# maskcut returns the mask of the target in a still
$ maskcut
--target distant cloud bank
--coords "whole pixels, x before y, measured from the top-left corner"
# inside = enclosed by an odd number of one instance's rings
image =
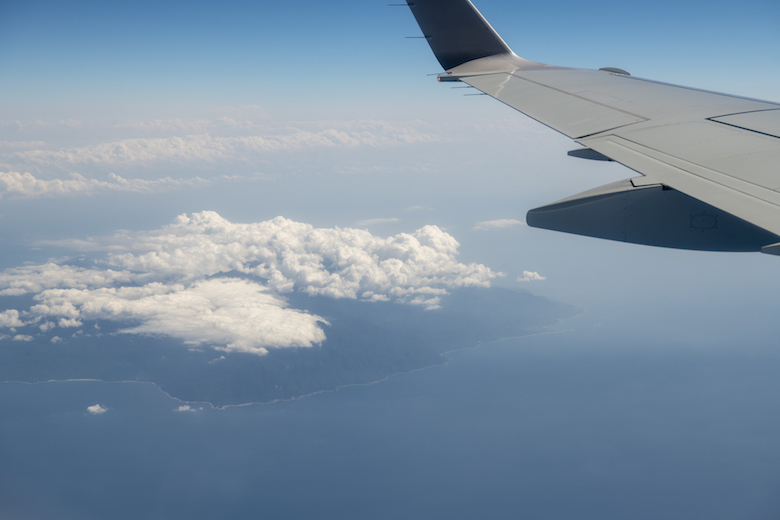
[[[35,326],[42,333],[55,328],[80,328],[86,320],[111,320],[129,324],[122,333],[168,335],[191,345],[209,345],[222,350],[265,354],[268,348],[309,347],[325,340],[324,318],[290,307],[282,295],[295,291],[313,295],[374,301],[390,301],[435,309],[449,288],[468,286],[490,286],[490,280],[499,275],[482,264],[457,262],[459,242],[436,226],[426,226],[410,234],[403,233],[383,239],[367,231],[348,228],[320,228],[279,217],[269,221],[247,224],[232,223],[212,211],[179,216],[172,224],[154,231],[124,232],[97,239],[58,241],[57,245],[105,254],[93,267],[81,267],[59,262],[13,268],[0,273],[0,296],[32,294],[36,303],[27,310],[9,309],[0,314],[0,327]]]
[[[278,165],[282,153],[288,165],[297,161],[317,161],[314,157],[332,150],[342,152],[399,147],[439,141],[440,136],[432,134],[423,122],[394,123],[377,120],[330,121],[283,123],[270,122],[261,107],[248,106],[237,109],[225,109],[227,114],[211,120],[183,120],[179,119],[123,122],[100,130],[101,141],[95,142],[95,128],[81,130],[89,144],[77,146],[63,146],[36,139],[0,142],[0,196],[25,198],[88,195],[109,192],[154,192],[206,185],[216,182],[258,179],[261,171],[272,177],[277,174],[269,164]],[[28,126],[50,130],[54,126],[65,128],[70,141],[82,124],[62,121],[56,124],[38,122]],[[244,176],[217,176],[202,173],[227,168],[242,172]],[[167,171],[168,176],[148,179],[149,171]],[[192,176],[197,170],[202,176]],[[182,172],[171,176],[170,171]],[[352,167],[340,165],[347,171]]]
[[[512,219],[500,219],[496,220],[478,222],[474,227],[474,230],[483,230],[498,229],[520,225],[526,224],[525,222],[520,220]]]
[[[536,272],[528,271],[523,271],[523,276],[516,278],[518,282],[541,281],[546,280],[546,277],[542,276]]]
[[[376,120],[369,120],[272,123],[261,118],[245,119],[223,116],[212,120],[199,120],[185,121],[181,119],[126,122],[101,130],[102,140],[95,143],[94,132],[82,132],[90,135],[85,145],[64,147],[37,139],[13,141],[0,141],[0,165],[12,171],[71,171],[75,168],[90,167],[147,167],[151,165],[170,164],[189,165],[193,163],[234,162],[245,164],[265,158],[270,154],[326,149],[381,148],[440,141],[440,137],[428,131],[426,125],[418,121],[401,123]],[[69,125],[65,134],[71,136],[77,126]]]
[[[177,162],[235,160],[248,154],[286,152],[318,147],[346,147],[367,146],[376,147],[430,141],[432,137],[406,128],[385,126],[381,132],[368,130],[343,130],[334,128],[318,131],[294,130],[282,135],[214,136],[208,134],[155,138],[134,138],[54,151],[37,149],[15,152],[14,156],[22,162],[61,167],[65,165],[97,164],[109,166],[126,165],[130,163]]]
[[[69,179],[56,179],[46,180],[37,178],[30,173],[8,172],[0,172],[0,198],[7,196],[24,198],[49,197],[75,195],[92,195],[102,192],[156,192],[190,186],[202,186],[215,182],[236,179],[226,176],[210,179],[204,179],[197,177],[189,179],[175,179],[168,177],[154,180],[134,179],[126,179],[113,173],[108,174],[108,180],[90,179],[76,173],[71,174]]]

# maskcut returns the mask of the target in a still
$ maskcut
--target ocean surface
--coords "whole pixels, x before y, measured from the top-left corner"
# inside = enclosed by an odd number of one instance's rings
[[[728,336],[693,339],[633,326],[599,325],[575,319],[555,333],[504,340],[449,354],[450,363],[392,377],[371,385],[347,387],[291,401],[218,409],[190,402],[191,411],[177,411],[183,404],[149,384],[88,382],[0,383],[0,519],[215,519],[219,518],[306,519],[678,519],[774,519],[780,517],[780,357],[772,340],[740,344]],[[93,415],[86,408],[100,403],[106,412]]]

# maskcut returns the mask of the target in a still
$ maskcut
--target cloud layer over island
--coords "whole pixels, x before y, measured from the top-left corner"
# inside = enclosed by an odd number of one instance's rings
[[[403,233],[383,239],[365,230],[346,228],[319,228],[280,217],[267,221],[249,224],[231,223],[213,211],[179,216],[173,223],[153,231],[119,232],[107,237],[59,241],[55,245],[101,255],[89,266],[63,261],[13,268],[0,273],[0,296],[32,295],[35,302],[28,310],[9,309],[0,314],[0,328],[37,327],[42,334],[53,328],[80,328],[86,320],[110,320],[122,323],[124,333],[168,335],[191,345],[211,345],[224,350],[265,354],[268,348],[305,347],[324,342],[323,318],[289,306],[283,295],[294,291],[312,295],[411,304],[434,310],[447,289],[466,286],[489,286],[492,278],[501,275],[480,264],[457,262],[459,242],[436,226],[426,226],[410,234]]]

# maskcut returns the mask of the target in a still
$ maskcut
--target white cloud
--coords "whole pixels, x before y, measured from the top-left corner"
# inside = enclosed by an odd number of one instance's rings
[[[78,288],[101,287],[118,283],[130,283],[139,279],[138,275],[127,271],[120,272],[109,269],[88,269],[50,262],[46,264],[26,266],[8,269],[0,273],[0,296],[16,296],[31,293],[37,293],[47,289],[60,287],[69,288]]]
[[[55,344],[60,342],[64,340],[58,336],[53,336],[50,341]]]
[[[357,298],[366,293],[386,295],[393,301],[408,302],[420,296],[446,293],[446,287],[485,286],[498,274],[481,264],[462,264],[457,261],[459,244],[453,237],[435,226],[426,226],[411,234],[403,233],[384,239],[373,235],[368,231],[349,228],[318,228],[281,217],[254,224],[234,224],[211,212],[200,212],[189,217],[182,215],[172,224],[151,232],[113,235],[101,243],[109,252],[106,262],[119,273],[153,273],[157,276],[175,276],[185,279],[235,271],[260,277],[273,290],[282,293],[298,290],[311,295],[323,295],[338,298]],[[85,241],[75,245],[95,249],[100,245],[95,241]]]
[[[64,168],[70,165],[95,165],[118,166],[133,164],[147,164],[160,161],[179,163],[188,163],[193,161],[246,160],[248,155],[296,151],[311,148],[349,148],[362,146],[380,147],[436,141],[436,137],[419,131],[413,126],[392,124],[380,121],[355,121],[348,124],[330,124],[328,128],[321,129],[291,128],[264,128],[264,135],[219,136],[208,133],[180,136],[126,139],[60,150],[35,149],[10,153],[14,160],[26,163]],[[228,118],[220,118],[219,122],[224,126],[239,128],[248,126]],[[177,130],[175,122],[170,124],[169,130]],[[186,130],[186,125],[180,122],[180,130]],[[200,128],[212,125],[204,122]],[[151,126],[160,126],[158,121]]]
[[[173,410],[176,412],[195,412],[202,411],[202,407],[194,408],[189,405],[182,405],[177,408]]]
[[[16,309],[11,309],[0,313],[0,327],[5,328],[9,328],[20,327],[25,324],[19,319],[19,313]]]
[[[384,239],[364,230],[345,228],[319,228],[282,218],[251,224],[233,224],[212,211],[180,216],[172,224],[149,232],[121,232],[109,237],[58,243],[105,254],[92,269],[54,263],[14,268],[0,273],[0,295],[34,294],[35,305],[25,312],[5,311],[9,324],[24,316],[48,329],[56,322],[59,327],[81,327],[85,320],[112,320],[128,324],[120,333],[167,335],[193,345],[208,345],[225,350],[265,354],[268,348],[309,347],[325,340],[324,319],[289,307],[281,294],[297,291],[312,295],[380,301],[391,301],[434,308],[450,288],[465,286],[489,286],[492,278],[501,275],[480,264],[457,262],[459,242],[436,226],[426,226],[410,234],[402,233]]]
[[[220,117],[192,120],[172,119],[115,123],[108,128],[72,121],[32,122],[28,125],[46,127],[47,142],[32,139],[0,141],[0,197],[59,197],[77,194],[90,195],[109,192],[156,192],[231,180],[251,180],[274,177],[285,171],[297,171],[298,160],[308,165],[315,163],[335,172],[371,172],[372,168],[362,163],[363,150],[392,148],[440,141],[439,130],[421,121],[392,122],[368,120],[277,123],[270,121],[262,108],[257,106],[244,106],[237,108],[220,108]],[[61,146],[50,133],[56,128],[68,135],[78,134],[90,144],[81,146]],[[227,165],[235,171],[243,172],[246,177],[214,177],[200,172],[213,170]],[[154,179],[137,177],[139,171],[181,171],[172,177]],[[334,151],[341,156],[345,152],[351,153],[352,160],[327,161]],[[202,177],[189,178],[197,171]],[[101,141],[96,141],[94,135],[101,135]],[[287,154],[282,162],[278,154]]]
[[[517,281],[520,282],[539,281],[546,280],[546,277],[540,275],[536,272],[528,271],[523,271],[523,277],[518,277]]]
[[[94,415],[98,415],[104,413],[108,411],[107,408],[104,407],[99,404],[94,404],[96,405],[89,406],[87,407],[87,411],[92,414]]]
[[[520,220],[512,219],[499,219],[495,220],[478,222],[474,227],[474,230],[482,230],[499,229],[518,225],[522,225],[526,222]]]
[[[360,226],[370,226],[378,224],[391,223],[399,222],[401,220],[393,217],[391,218],[378,218],[358,221],[357,224]]]
[[[167,285],[157,282],[140,287],[131,287],[88,289],[50,289],[35,296],[41,303],[31,308],[32,313],[43,315],[75,314],[82,319],[108,319],[139,324],[120,331],[124,333],[165,335],[177,338],[194,345],[205,343],[230,351],[239,351],[261,354],[267,353],[266,347],[310,347],[325,340],[325,335],[319,325],[323,320],[317,316],[286,307],[286,303],[259,284],[245,280],[222,278],[198,281],[187,287],[179,284]],[[70,320],[61,319],[60,326],[74,326]]]
[[[82,322],[76,319],[70,318],[61,318],[58,323],[59,327],[65,328],[76,327],[80,327],[84,324]]]
[[[225,176],[209,179],[205,179],[198,177],[187,179],[177,179],[168,177],[154,180],[134,179],[126,179],[113,173],[108,174],[108,180],[101,180],[85,177],[77,173],[71,173],[69,179],[54,179],[48,180],[36,178],[32,173],[7,172],[0,171],[0,198],[5,195],[27,198],[75,195],[81,194],[88,195],[103,192],[157,192],[185,187],[204,186],[218,181],[233,180],[238,178]]]
[[[33,337],[29,335],[25,335],[19,334],[13,337],[14,342],[15,341],[22,341],[29,342],[33,340]]]

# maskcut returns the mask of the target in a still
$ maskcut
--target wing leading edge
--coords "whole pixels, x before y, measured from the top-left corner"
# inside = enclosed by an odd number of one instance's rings
[[[406,0],[445,73],[439,80],[464,82],[576,141],[585,148],[572,156],[614,160],[642,175],[567,198],[528,212],[527,223],[532,226],[609,239],[665,247],[721,251],[760,251],[780,255],[780,104],[710,92],[636,78],[618,69],[592,70],[552,66],[529,61],[515,55],[469,0]]]

